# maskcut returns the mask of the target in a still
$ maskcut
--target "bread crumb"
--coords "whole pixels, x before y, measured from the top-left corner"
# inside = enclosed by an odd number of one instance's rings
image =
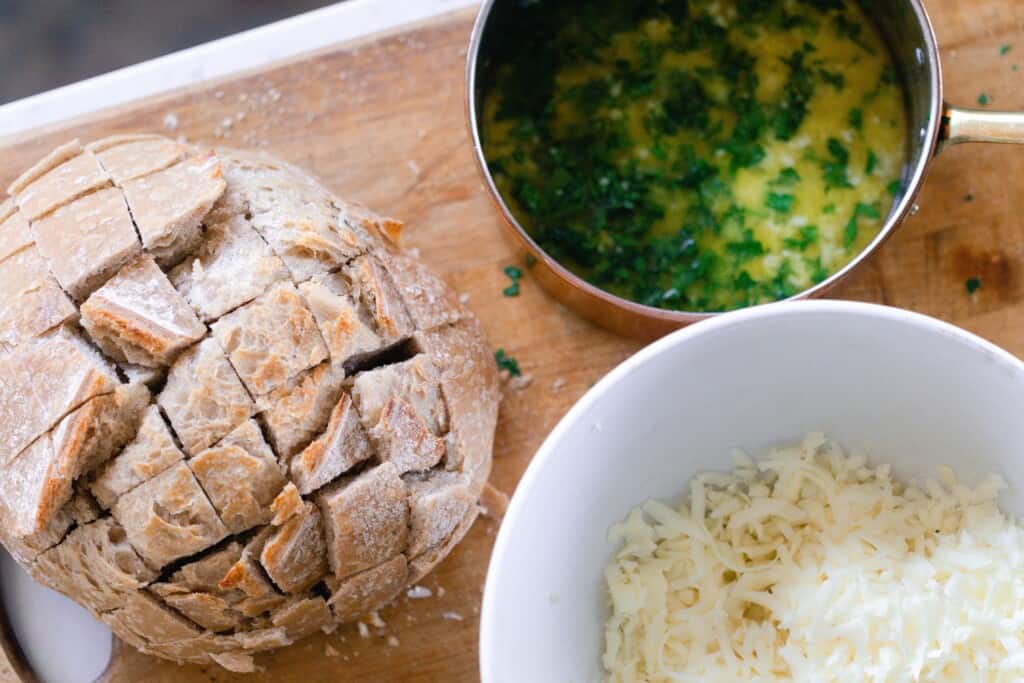
[[[361,638],[369,638],[369,628],[363,621],[359,621],[357,627]]]
[[[458,296],[459,303],[465,305],[470,301],[470,293],[463,293]]]
[[[381,629],[385,629],[387,626],[386,622],[382,619],[378,611],[372,611],[368,616],[369,624],[376,628]]]
[[[563,388],[566,384],[566,380],[563,378],[557,378],[552,382],[551,389],[554,391],[558,391]]]
[[[387,644],[392,647],[398,647],[400,644],[399,640],[393,635],[389,635],[387,639]]]
[[[175,131],[178,127],[179,123],[179,119],[176,113],[172,112],[168,112],[163,119],[163,125],[166,130],[171,131]]]
[[[444,596],[446,592],[445,588],[443,586],[439,586],[437,589],[437,593],[438,597],[444,597]]]
[[[442,613],[442,618],[453,621],[463,621],[463,617],[460,613],[452,611],[447,611]]]
[[[523,374],[511,378],[508,382],[509,387],[515,390],[522,390],[530,386],[532,382],[532,375],[528,374]]]
[[[408,160],[407,165],[412,174],[418,178],[421,174],[421,170],[418,164],[413,160]]]
[[[429,588],[417,585],[409,589],[406,594],[410,599],[423,599],[431,597],[433,593]]]
[[[324,654],[329,657],[335,657],[339,655],[338,651],[327,642],[324,649]]]
[[[413,258],[420,258],[421,253],[419,248],[414,247],[406,250],[407,254]]]
[[[480,503],[482,510],[482,514],[486,517],[500,521],[503,517],[507,509],[509,502],[509,496],[495,487],[488,482],[483,488],[480,499]]]

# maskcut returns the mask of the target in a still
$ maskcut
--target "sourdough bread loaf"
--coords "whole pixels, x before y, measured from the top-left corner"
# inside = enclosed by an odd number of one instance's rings
[[[377,610],[439,563],[470,528],[489,469],[499,393],[495,365],[477,322],[439,278],[394,245],[402,224],[341,200],[304,172],[267,155],[234,150],[203,150],[151,134],[64,144],[12,183],[0,216],[0,539],[35,578],[86,606],[124,641],[157,657],[250,670],[253,655]]]

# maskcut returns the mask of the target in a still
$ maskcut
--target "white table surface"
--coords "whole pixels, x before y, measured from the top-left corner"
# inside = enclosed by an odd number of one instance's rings
[[[477,0],[351,0],[337,4],[0,106],[0,136],[11,136],[149,96],[256,67],[477,4]],[[88,612],[66,598],[33,582],[32,578],[0,548],[0,599],[28,661],[42,683],[91,683],[103,672],[111,652],[111,636],[106,627],[92,618]]]

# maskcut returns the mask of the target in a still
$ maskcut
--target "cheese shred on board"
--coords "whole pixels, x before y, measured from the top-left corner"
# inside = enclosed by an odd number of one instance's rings
[[[871,466],[863,456],[847,454],[821,434],[810,434],[798,446],[776,449],[759,461],[735,451],[732,474],[702,474],[691,480],[688,500],[680,510],[651,500],[610,530],[610,541],[623,544],[605,570],[611,612],[606,627],[604,662],[608,682],[747,682],[796,681],[801,683],[1024,682],[1024,529],[997,508],[997,498],[1006,483],[993,475],[971,488],[959,482],[948,468],[938,468],[937,477],[912,487],[894,480],[887,465]]]

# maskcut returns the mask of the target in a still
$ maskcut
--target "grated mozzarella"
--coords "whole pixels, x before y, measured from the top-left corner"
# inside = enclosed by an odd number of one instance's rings
[[[677,509],[650,500],[610,530],[610,541],[623,544],[605,570],[611,615],[606,625],[604,663],[610,683],[689,683],[797,681],[803,683],[1005,682],[1024,681],[1024,529],[1000,511],[996,500],[1005,483],[994,475],[972,489],[958,482],[948,467],[920,486],[905,486],[891,478],[888,465],[870,466],[862,455],[848,455],[821,434],[811,434],[798,446],[776,449],[759,462],[736,452],[731,475],[705,474],[691,480],[688,503]]]

